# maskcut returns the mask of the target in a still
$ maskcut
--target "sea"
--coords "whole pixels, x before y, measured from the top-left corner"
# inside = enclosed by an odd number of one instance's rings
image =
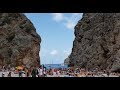
[[[45,64],[43,65],[47,68],[45,69],[50,69],[51,67],[51,69],[55,68],[60,69],[58,68],[67,69],[68,67],[68,65],[60,64]]]

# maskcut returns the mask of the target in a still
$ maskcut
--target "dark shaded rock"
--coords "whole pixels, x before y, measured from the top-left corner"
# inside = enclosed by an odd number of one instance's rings
[[[65,59],[64,62],[65,65],[69,65],[69,59],[70,61],[69,57]]]
[[[27,67],[40,65],[40,59],[39,55],[40,47],[41,38],[40,37],[36,32],[36,30],[33,25],[30,21],[31,20],[28,20],[24,14],[16,13],[1,13],[0,16],[0,64],[3,65],[7,65],[9,64],[13,66],[24,65],[29,66]]]
[[[98,67],[101,69],[110,69],[113,71],[119,69],[120,69],[120,13],[85,13],[82,18],[77,24],[75,27],[75,39],[73,43],[72,54],[71,52],[69,64],[70,66],[74,66],[76,65],[82,67],[88,68],[89,69],[93,69],[97,67]]]

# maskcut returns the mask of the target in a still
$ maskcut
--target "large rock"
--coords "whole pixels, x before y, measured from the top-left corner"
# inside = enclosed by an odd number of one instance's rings
[[[69,57],[65,59],[64,62],[65,65],[69,65],[69,59],[70,61]]]
[[[84,67],[89,69],[93,69],[97,67],[98,67],[101,69],[109,69],[113,71],[119,69],[120,69],[120,13],[85,13],[84,15],[83,13],[83,18],[79,21],[75,27],[75,39],[73,43],[72,54],[71,52],[70,59],[70,66],[77,66]]]
[[[40,37],[36,32],[36,30],[33,25],[30,21],[31,20],[28,20],[24,14],[16,13],[1,13],[0,16],[0,65],[8,65],[15,66],[22,65],[26,65],[27,67],[39,65],[40,63],[40,59],[39,54],[41,38]]]

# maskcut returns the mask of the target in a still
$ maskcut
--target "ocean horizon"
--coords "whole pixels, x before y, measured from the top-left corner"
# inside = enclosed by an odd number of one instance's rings
[[[52,68],[50,69],[57,68],[63,68],[61,69],[66,68],[68,68],[68,65],[62,64],[42,64],[47,68],[45,69],[49,69]]]

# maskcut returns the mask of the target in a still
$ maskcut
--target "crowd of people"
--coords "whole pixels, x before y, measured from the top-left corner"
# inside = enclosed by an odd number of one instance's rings
[[[89,70],[84,69],[86,68],[76,68],[72,67],[68,68],[55,68],[45,69],[47,68],[43,66],[45,65],[40,65],[42,66],[36,67],[37,66],[29,68],[25,67],[21,69],[17,69],[13,67],[9,67],[7,68],[3,66],[0,70],[4,73],[2,73],[2,77],[10,77],[14,77],[14,74],[17,74],[19,78],[20,77],[120,77],[120,73],[111,72],[108,70],[100,70],[97,68],[94,69],[89,71]],[[7,76],[5,76],[5,73],[4,72],[7,72]]]
[[[76,68],[70,67],[72,68],[64,69],[54,69],[56,68],[48,70],[47,75],[51,76],[52,77],[120,77],[120,73],[111,72],[107,70],[98,70],[98,68],[96,68],[93,70],[89,71],[84,68]]]
[[[21,66],[21,68],[14,68],[14,67],[10,67],[10,68],[4,66],[0,70],[2,72],[2,77],[14,77],[15,74],[17,74],[18,75],[18,77],[45,77],[46,76],[46,68],[45,67],[41,65],[42,66],[36,67],[35,65],[34,67],[30,67],[30,68],[24,67],[24,66]],[[5,75],[7,73],[7,76]],[[13,75],[13,76],[12,76]]]

